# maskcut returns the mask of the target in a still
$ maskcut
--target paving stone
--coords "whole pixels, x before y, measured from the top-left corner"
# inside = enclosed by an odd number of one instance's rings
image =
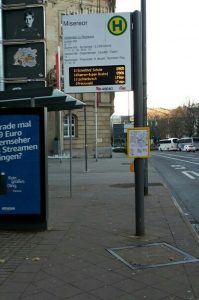
[[[88,279],[84,279],[80,281],[76,281],[72,284],[82,290],[86,291],[88,292],[104,286],[104,282],[97,280],[93,278],[86,278]]]
[[[106,286],[95,290],[91,292],[90,293],[104,300],[117,299],[117,297],[121,296],[125,294],[125,292],[119,289],[115,288],[111,286]]]
[[[19,299],[22,300],[60,300],[60,298],[55,296],[56,295],[52,295],[49,293],[45,292],[41,292],[33,295],[25,296],[23,296]],[[12,300],[14,300],[13,298]]]
[[[135,236],[134,213],[135,207],[134,190],[131,186],[134,182],[134,177],[123,163],[129,160],[125,157],[114,159],[104,159],[97,161],[89,160],[91,171],[85,174],[81,168],[82,160],[74,160],[73,167],[74,176],[73,181],[74,188],[72,200],[70,199],[66,182],[69,178],[69,161],[60,163],[55,162],[50,163],[49,182],[49,203],[50,213],[49,226],[50,230],[42,232],[20,232],[0,231],[0,238],[1,251],[0,256],[0,300],[119,300],[138,300],[142,299],[155,300],[199,300],[199,289],[198,285],[199,269],[199,263],[169,266],[160,268],[132,270],[110,254],[106,249],[110,248],[132,246],[156,242],[166,242],[199,258],[199,249],[198,244],[190,229],[173,203],[169,193],[163,185],[150,185],[150,195],[145,200],[146,218],[146,235],[141,237]],[[149,163],[150,182],[161,182],[157,174]],[[143,261],[138,250],[136,255],[131,257],[137,263]],[[160,253],[150,252],[151,257]],[[144,257],[147,264],[149,257]],[[10,292],[15,289],[15,293]]]
[[[127,279],[122,281],[116,283],[116,284],[113,285],[118,288],[119,288],[127,293],[131,294],[132,295],[133,295],[135,291],[142,289],[144,289],[148,286],[144,283],[142,283],[138,281],[131,279]]]
[[[9,276],[9,281],[14,282],[25,282],[25,283],[27,282],[28,283],[33,281],[35,274],[33,273],[20,273],[14,272],[10,275]]]
[[[187,300],[198,300],[199,298],[192,288],[191,287],[189,288],[185,288],[182,286],[181,290],[179,290],[173,294],[180,298]]]
[[[117,298],[117,300],[137,300],[137,298],[132,295],[134,294],[130,294],[128,295],[127,293],[126,295],[122,295],[122,296]]]
[[[154,300],[158,300],[163,298],[163,294],[164,296],[168,295],[167,296],[171,293],[163,291],[156,289],[152,287],[146,287],[145,289],[141,289],[141,290],[135,292],[134,295],[138,300],[141,299]]]
[[[77,295],[82,293],[82,290],[74,286],[73,286],[70,284],[65,283],[65,284],[61,286],[48,288],[48,291],[52,293],[54,295],[59,298],[63,299],[67,298],[66,299],[72,296]]]
[[[60,287],[58,286],[63,286],[64,282],[64,281],[55,277],[49,276],[48,277],[42,280],[36,281],[35,284],[37,287],[44,289],[49,290],[53,288]]]
[[[90,295],[87,293],[82,293],[84,294],[80,294],[73,297],[70,297],[70,300],[99,300],[99,298],[92,295]]]
[[[163,291],[170,292],[168,293],[174,294],[182,289],[182,287],[187,289],[191,288],[190,283],[187,279],[185,280],[180,280],[180,278],[173,278],[169,280],[167,279],[166,279],[160,283],[156,285],[154,285],[152,286]]]
[[[44,292],[43,291],[43,290],[35,285],[36,284],[32,283],[28,285],[23,294],[23,297],[31,296],[36,295]]]
[[[94,274],[93,277],[101,281],[102,281],[107,284],[111,284],[116,283],[120,281],[125,279],[126,277],[123,275],[116,273],[112,271],[104,271],[103,273],[99,274]]]
[[[2,287],[0,287],[2,291],[6,293],[6,292],[11,293],[9,292],[13,291],[17,294],[18,293],[23,293],[28,285],[28,283],[26,282],[15,282],[8,280],[9,281],[5,281],[1,286]]]
[[[19,300],[20,298],[21,293],[15,293],[17,292],[11,293],[12,292],[7,293],[9,292],[0,291],[0,299],[3,300]]]

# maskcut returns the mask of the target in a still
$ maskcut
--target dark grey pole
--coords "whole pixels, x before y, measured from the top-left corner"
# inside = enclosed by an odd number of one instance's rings
[[[84,106],[84,120],[85,128],[84,126],[85,130],[85,172],[89,171],[88,170],[88,152],[87,137],[87,123],[86,110],[86,106]]]
[[[4,45],[3,47],[3,43],[4,42],[0,43],[0,66],[1,64],[0,73],[0,91],[4,91],[5,90],[4,77],[4,55],[3,51]],[[0,0],[0,40],[3,41],[3,11],[2,6],[3,8],[2,1],[3,0]]]
[[[35,98],[33,98],[35,97],[31,98],[31,107],[35,107]]]
[[[141,0],[141,4],[142,22],[142,60],[143,80],[143,112],[144,120],[143,122],[144,126],[147,126],[147,54],[146,35],[146,0]],[[144,175],[144,195],[148,195],[148,159],[144,159],[145,166]]]
[[[141,13],[138,11],[136,11],[132,14],[133,18],[133,47],[132,51],[133,51],[132,55],[133,59],[133,80],[134,102],[134,127],[143,127],[143,88],[142,65],[142,26]],[[136,235],[141,236],[139,235],[144,235],[145,230],[144,227],[144,162],[143,158],[136,158],[135,161],[135,201],[136,223]]]
[[[69,114],[69,123],[70,139],[70,198],[72,198],[72,112],[70,109]]]

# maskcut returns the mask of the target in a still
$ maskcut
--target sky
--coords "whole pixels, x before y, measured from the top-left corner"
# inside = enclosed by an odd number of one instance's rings
[[[147,40],[147,106],[151,108],[161,107],[164,108],[175,108],[183,104],[187,104],[189,100],[199,104],[199,0],[146,0]],[[122,93],[116,93],[115,102],[115,115],[128,115],[133,113],[133,92],[124,92]],[[136,10],[140,10],[141,0],[116,0],[116,12],[132,12]]]

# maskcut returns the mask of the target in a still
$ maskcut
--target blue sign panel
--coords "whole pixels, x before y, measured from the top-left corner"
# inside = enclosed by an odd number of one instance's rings
[[[32,113],[27,114],[21,113],[15,114],[1,114],[0,117],[0,215],[41,215],[41,158],[40,151],[41,153],[40,120],[40,115]]]

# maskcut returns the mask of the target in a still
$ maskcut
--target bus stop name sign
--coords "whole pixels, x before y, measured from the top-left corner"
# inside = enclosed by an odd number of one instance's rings
[[[65,92],[70,93],[99,92],[116,92],[132,90],[131,51],[131,45],[132,41],[131,36],[132,29],[130,13],[121,13],[117,14],[111,13],[106,13],[102,14],[68,15],[62,17],[63,41],[64,73],[64,84]]]

